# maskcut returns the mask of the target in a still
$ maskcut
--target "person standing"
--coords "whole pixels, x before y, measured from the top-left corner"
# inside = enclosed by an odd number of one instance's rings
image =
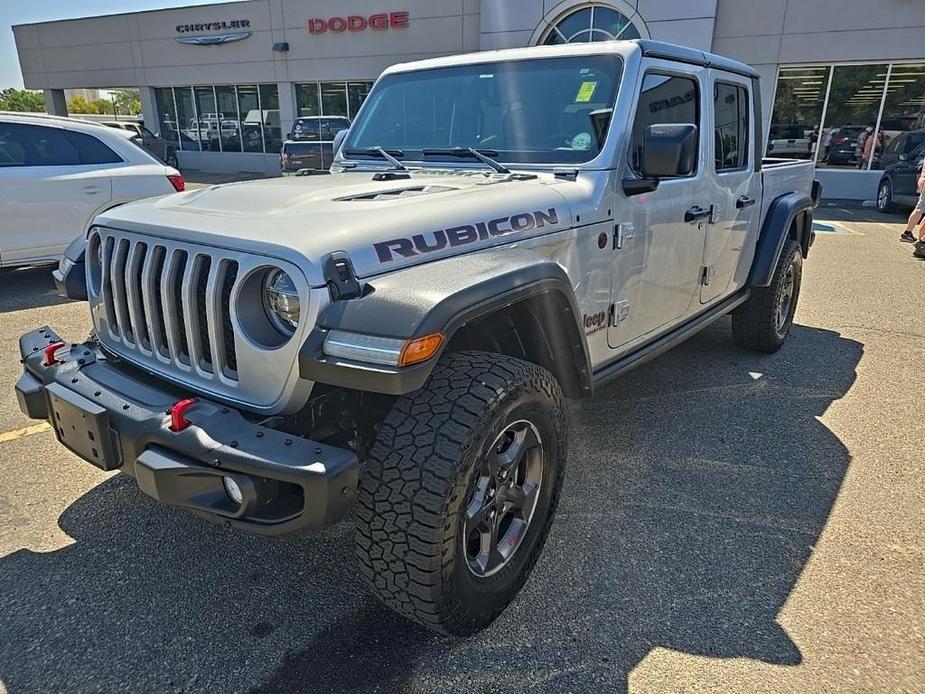
[[[919,197],[915,207],[908,217],[907,224],[905,229],[900,237],[900,241],[913,243],[925,238],[925,224],[921,224],[925,218],[925,167],[919,169],[919,175],[917,183],[917,189],[919,193]],[[919,232],[918,236],[913,232],[918,225]]]

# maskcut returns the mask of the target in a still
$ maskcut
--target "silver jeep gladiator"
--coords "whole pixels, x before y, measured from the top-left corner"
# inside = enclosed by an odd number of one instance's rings
[[[537,560],[554,516],[566,465],[567,400],[589,397],[603,384],[731,313],[733,338],[744,348],[773,353],[788,336],[800,291],[802,264],[813,242],[812,215],[820,194],[811,163],[764,160],[758,75],[744,64],[681,46],[637,40],[487,52],[398,65],[384,71],[340,145],[330,172],[304,171],[290,178],[222,185],[124,205],[102,214],[64,257],[55,277],[68,297],[88,299],[95,333],[85,342],[65,342],[47,325],[20,338],[24,370],[15,390],[28,416],[49,420],[63,446],[98,467],[130,474],[147,495],[231,527],[269,536],[320,529],[354,509],[357,562],[365,583],[384,603],[414,621],[443,632],[465,635],[488,625],[517,594]]]

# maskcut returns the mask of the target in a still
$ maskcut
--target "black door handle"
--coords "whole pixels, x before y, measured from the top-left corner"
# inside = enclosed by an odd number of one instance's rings
[[[702,208],[698,204],[685,211],[684,222],[689,223],[704,218],[712,217],[713,207],[711,206],[706,209]]]
[[[737,209],[741,209],[755,204],[756,200],[753,198],[743,195],[737,199],[736,204]]]

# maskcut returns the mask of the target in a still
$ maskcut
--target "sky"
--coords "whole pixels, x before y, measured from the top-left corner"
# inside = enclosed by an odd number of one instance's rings
[[[23,83],[11,25],[61,19],[67,19],[90,16],[183,6],[192,6],[210,4],[228,0],[196,0],[192,2],[176,0],[0,0],[0,89],[11,87],[22,88]]]

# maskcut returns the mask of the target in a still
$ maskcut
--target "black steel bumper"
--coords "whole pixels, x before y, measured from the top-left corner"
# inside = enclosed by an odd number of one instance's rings
[[[141,489],[157,500],[188,509],[211,520],[265,536],[320,529],[342,517],[353,502],[358,480],[358,462],[353,452],[297,437],[254,423],[235,410],[201,398],[184,414],[190,425],[180,431],[171,430],[170,407],[190,395],[130,367],[108,360],[94,342],[66,345],[55,353],[56,361],[46,366],[45,347],[61,340],[47,325],[19,338],[24,370],[15,388],[21,410],[31,418],[49,420],[60,442],[74,453],[104,470],[118,469],[135,477]],[[241,491],[242,503],[234,503],[225,489],[225,478],[231,478]]]

